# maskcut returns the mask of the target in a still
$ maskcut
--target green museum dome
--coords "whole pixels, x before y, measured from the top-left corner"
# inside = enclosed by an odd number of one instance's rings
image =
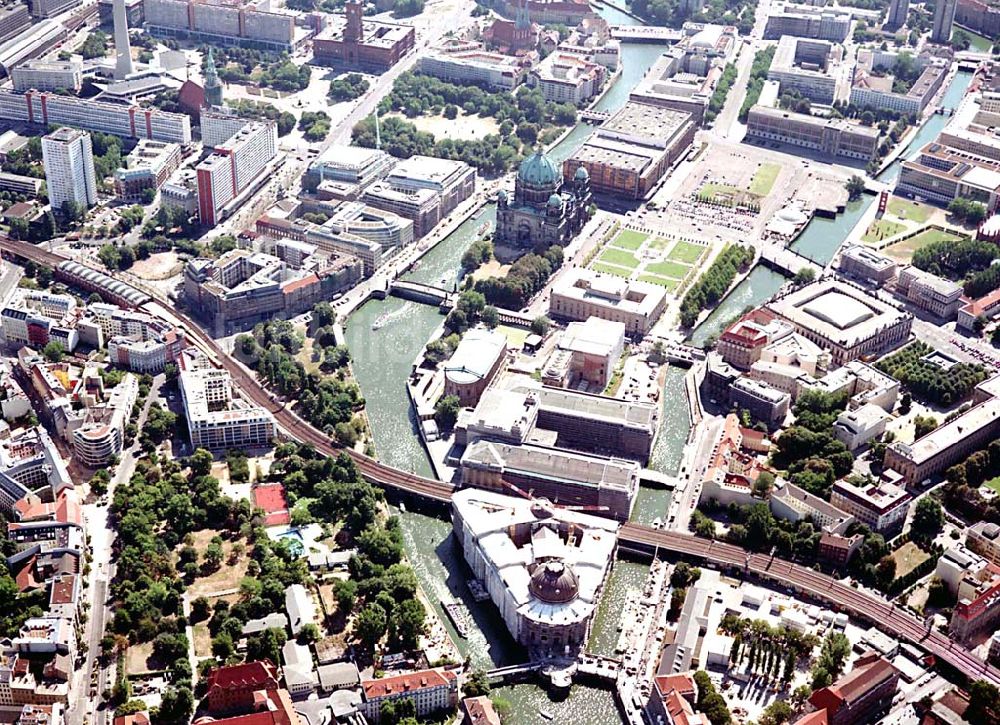
[[[529,187],[541,188],[559,185],[560,173],[554,162],[539,149],[521,163],[518,174],[518,180]]]

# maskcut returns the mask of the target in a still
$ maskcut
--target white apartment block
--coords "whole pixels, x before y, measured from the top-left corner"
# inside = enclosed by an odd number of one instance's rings
[[[214,110],[210,111],[205,110],[200,116],[200,127],[203,146],[213,149],[222,145],[249,123],[248,119],[239,116],[234,113]]]
[[[72,128],[64,127],[42,138],[43,161],[50,202],[53,209],[60,210],[65,202],[73,202],[90,207],[98,202],[91,138],[88,133]]]
[[[184,368],[180,375],[180,386],[185,409],[192,446],[215,450],[269,445],[276,432],[275,420],[267,410],[234,398],[231,378],[228,372],[198,365],[193,369]]]
[[[136,372],[155,374],[163,371],[167,363],[175,361],[184,343],[184,336],[180,331],[149,315],[126,310],[106,303],[96,303],[87,307],[92,319],[100,328],[107,345],[108,359],[116,365]]]
[[[68,60],[30,60],[14,67],[11,71],[14,89],[21,92],[33,90],[38,91],[53,91],[65,89],[79,92],[82,84],[83,61],[81,56],[75,55]]]
[[[522,82],[526,71],[518,58],[478,49],[453,52],[436,52],[420,59],[419,67],[421,73],[449,81],[464,83],[472,83],[499,90],[512,90]]]
[[[112,458],[120,454],[124,443],[124,432],[134,405],[138,397],[139,385],[138,377],[130,373],[124,376],[120,384],[111,390],[106,400],[88,407],[83,424],[72,432],[72,438],[75,460],[85,466],[94,469],[108,465]]]
[[[277,127],[273,121],[259,122],[248,122],[231,138],[216,148],[216,152],[203,161],[197,168],[199,213],[202,224],[214,225],[222,218],[224,209],[245,190],[260,175],[277,153]]]
[[[544,59],[529,75],[528,84],[540,89],[545,100],[557,103],[569,103],[577,105],[598,95],[607,77],[607,68],[577,55],[555,51]]]
[[[32,123],[41,125],[62,124],[90,131],[96,131],[128,138],[143,138],[178,143],[189,143],[191,139],[190,119],[187,115],[167,112],[152,108],[143,108],[136,105],[121,104],[32,91],[21,93],[8,89],[0,89],[0,119]]]

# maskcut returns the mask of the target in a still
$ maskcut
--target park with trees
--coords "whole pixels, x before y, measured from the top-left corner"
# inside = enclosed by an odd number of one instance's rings
[[[898,380],[908,392],[929,403],[946,407],[951,406],[969,397],[976,385],[986,379],[987,373],[983,365],[960,362],[950,366],[945,369],[931,361],[923,359],[934,350],[930,345],[922,341],[918,340],[875,364],[878,369]]]
[[[725,247],[709,267],[691,287],[685,295],[681,303],[680,314],[682,327],[692,328],[701,313],[715,306],[723,297],[738,273],[747,270],[754,259],[755,251],[753,247],[747,247],[737,244],[732,244]]]

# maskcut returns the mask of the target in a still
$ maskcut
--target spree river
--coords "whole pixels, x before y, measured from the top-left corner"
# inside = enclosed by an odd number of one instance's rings
[[[363,393],[379,460],[429,477],[433,472],[417,432],[414,415],[405,387],[414,360],[443,320],[436,308],[391,298],[368,302],[349,317],[344,334],[352,356],[354,372]],[[476,667],[488,668],[523,661],[524,653],[511,638],[493,605],[473,603],[465,583],[466,569],[447,519],[414,511],[400,512],[406,551],[425,593],[464,655]],[[619,719],[610,692],[575,685],[569,698],[554,703],[543,690],[530,684],[497,689],[497,697],[510,704],[510,724],[546,723],[542,710],[556,722],[570,722],[582,725],[606,725]],[[661,397],[662,413],[660,429],[649,466],[667,474],[676,473],[690,427],[682,369],[668,369]],[[587,649],[612,656],[618,639],[621,612],[629,590],[641,588],[649,567],[618,559],[607,582]],[[452,287],[461,280],[460,258],[486,221],[495,221],[495,206],[489,204],[479,216],[467,221],[434,248],[404,279]],[[759,303],[779,289],[785,278],[758,266],[693,333],[694,342],[702,342],[745,307]],[[872,199],[865,198],[833,220],[814,219],[796,242],[796,249],[819,261],[828,261]],[[664,48],[654,45],[622,44],[622,72],[597,107],[602,110],[616,110]],[[647,523],[664,516],[670,498],[669,490],[641,489],[632,518]],[[441,600],[461,600],[469,610],[472,623],[467,640],[457,636],[441,606]],[[558,162],[566,159],[594,130],[580,123],[551,152]],[[936,135],[946,119],[935,115],[909,146],[910,151]],[[971,78],[961,73],[949,91],[949,102],[960,99]],[[603,8],[600,13],[614,24],[633,22],[613,9]],[[372,322],[386,314],[389,322],[373,332]],[[882,179],[893,178],[898,169],[891,166]]]

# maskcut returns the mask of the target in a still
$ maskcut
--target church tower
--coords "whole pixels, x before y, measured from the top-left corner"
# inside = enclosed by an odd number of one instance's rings
[[[206,106],[223,106],[223,87],[218,75],[214,60],[212,49],[209,49],[204,76],[204,89]]]

